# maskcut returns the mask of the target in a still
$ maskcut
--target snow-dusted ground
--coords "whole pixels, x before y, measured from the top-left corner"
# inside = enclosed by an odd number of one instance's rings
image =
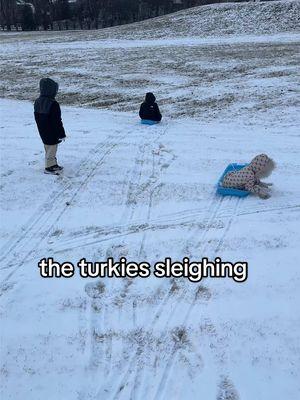
[[[149,37],[146,23],[144,41],[137,41],[142,24],[101,31],[93,41],[92,32],[24,34],[1,35],[3,42],[1,83],[6,97],[34,99],[39,76],[47,74],[59,80],[64,123],[70,138],[59,148],[59,160],[66,168],[60,177],[43,175],[43,148],[36,130],[31,102],[0,99],[1,175],[1,367],[1,399],[10,400],[107,400],[116,399],[295,400],[300,398],[299,277],[298,263],[300,204],[299,125],[297,87],[299,35],[289,26],[288,33],[269,21],[275,6],[297,9],[297,1],[276,3],[256,3],[265,24],[256,32],[248,29],[258,17],[253,4],[204,7],[198,12],[214,22],[218,7],[227,14],[220,19],[221,28],[238,12],[248,16],[248,24],[239,36],[188,39],[180,32],[161,37],[157,30],[163,18],[155,19],[153,36]],[[153,263],[168,256],[180,260],[185,256],[197,261],[204,256],[232,261],[244,260],[249,263],[249,277],[245,283],[235,283],[230,279],[207,279],[197,284],[184,279],[83,279],[76,276],[70,279],[40,279],[37,263],[43,257],[76,263],[82,256],[92,261],[103,261],[109,256]],[[272,197],[266,201],[250,196],[246,199],[222,198],[215,196],[215,183],[229,161],[246,162],[261,151],[269,154],[277,163],[277,168],[269,180],[273,182]],[[159,126],[147,127],[139,124],[135,110],[143,93],[150,88],[159,94],[165,118]],[[165,17],[174,24],[174,33],[184,12]],[[77,104],[108,108],[101,110],[65,106]],[[185,21],[197,14],[198,8],[187,12]],[[116,40],[100,36],[115,32]],[[121,99],[113,102],[112,92]],[[130,111],[122,113],[107,109]]]
[[[40,76],[48,75],[59,81],[61,89],[60,99],[64,104],[133,112],[137,109],[146,91],[154,91],[164,111],[169,117],[188,116],[209,120],[217,116],[225,120],[241,117],[245,120],[256,119],[259,114],[263,120],[267,111],[283,116],[287,108],[300,106],[296,93],[296,87],[298,83],[300,1],[294,1],[223,4],[199,7],[136,24],[95,31],[20,33],[0,34],[1,46],[0,71],[0,97],[28,100],[36,97]]]
[[[234,121],[226,125],[215,122],[205,124],[191,119],[165,120],[159,127],[140,126],[134,115],[64,107],[64,121],[71,138],[60,147],[60,161],[65,167],[64,175],[57,177],[42,174],[43,150],[34,125],[31,103],[1,99],[2,120],[1,125],[2,217],[5,221],[1,231],[2,296],[1,301],[2,336],[1,357],[2,395],[4,399],[196,399],[299,399],[299,278],[298,263],[300,200],[299,177],[299,133],[296,126],[284,127],[275,121],[268,129],[260,124],[246,127]],[[187,255],[194,259],[218,256],[231,261],[246,260],[249,264],[249,280],[239,285],[230,280],[206,280],[198,284],[182,279],[104,279],[100,281],[75,277],[70,279],[41,279],[36,264],[42,256],[75,263],[82,257],[95,261],[123,255],[130,260],[155,262],[169,256],[177,260]],[[216,197],[214,183],[229,161],[246,161],[259,152],[267,152],[277,161],[278,167],[271,179],[274,183],[272,198],[266,201],[253,197],[244,199]]]
[[[214,4],[210,5],[194,7],[174,13],[128,25],[117,26],[100,30],[82,31],[66,31],[62,37],[62,32],[39,32],[38,36],[34,33],[35,40],[40,41],[46,39],[47,43],[82,40],[86,41],[104,39],[141,39],[189,37],[208,37],[253,34],[259,35],[264,34],[272,34],[280,32],[290,32],[298,29],[300,8],[300,0],[282,0],[280,1],[268,1]],[[28,38],[32,40],[33,36],[31,32],[25,32],[21,34],[12,32],[7,35],[8,40],[23,42],[24,38]]]

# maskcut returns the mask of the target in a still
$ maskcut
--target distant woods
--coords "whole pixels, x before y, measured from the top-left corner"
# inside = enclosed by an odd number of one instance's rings
[[[200,5],[223,2],[219,0],[109,0],[0,0],[0,25],[2,30],[57,30],[80,29],[95,29],[134,22],[195,6]]]

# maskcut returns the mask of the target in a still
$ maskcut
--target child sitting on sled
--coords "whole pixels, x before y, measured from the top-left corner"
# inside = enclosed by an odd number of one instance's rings
[[[156,102],[156,98],[153,93],[148,92],[150,93],[147,93],[144,101],[141,105],[140,108],[139,115],[142,121],[152,121],[156,123],[160,122],[162,118],[158,105]]]
[[[230,172],[226,174],[221,185],[226,188],[230,188],[246,190],[254,194],[258,195],[261,199],[266,199],[270,197],[268,190],[272,183],[264,183],[259,180],[268,176],[269,176],[275,167],[275,162],[265,154],[260,154],[255,157],[248,165],[241,169],[237,171]]]

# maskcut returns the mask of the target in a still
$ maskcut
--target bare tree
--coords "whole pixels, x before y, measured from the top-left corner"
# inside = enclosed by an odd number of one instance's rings
[[[16,25],[16,12],[17,14],[16,5],[16,1],[14,0],[0,0],[0,17],[1,25],[2,25],[6,26],[7,30],[11,30],[12,25]]]
[[[164,14],[193,6],[225,1],[227,0],[74,0],[71,2],[68,0],[24,0],[24,4],[27,4],[27,8],[21,8],[20,5],[21,0],[0,0],[0,24],[10,30],[17,22],[21,23],[22,29],[35,29],[35,27],[42,27],[46,30],[53,29],[53,22],[57,20],[57,25],[59,29],[68,29],[69,23],[74,29],[79,26],[82,29],[87,29],[104,27],[138,21],[147,18]],[[31,13],[30,4],[32,4],[33,13]]]

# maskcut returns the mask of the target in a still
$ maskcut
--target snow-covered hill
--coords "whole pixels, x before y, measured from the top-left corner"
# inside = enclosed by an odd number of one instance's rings
[[[77,40],[112,39],[146,39],[199,36],[200,37],[210,37],[230,35],[260,34],[270,34],[282,32],[291,32],[299,30],[300,4],[299,0],[284,0],[279,1],[228,3],[223,3],[190,8],[179,12],[163,16],[132,24],[103,29],[102,30],[67,32],[63,39],[72,41]],[[61,32],[43,33],[39,33],[40,38],[46,37],[48,42],[55,42],[60,41],[62,37]],[[31,34],[26,32],[21,34],[11,33],[8,36],[14,40],[23,40],[23,37],[31,37]]]
[[[277,119],[267,128],[257,123],[247,128],[233,120],[227,124],[214,123],[204,124],[190,119],[166,120],[158,127],[141,126],[134,115],[65,107],[62,115],[71,138],[60,147],[59,160],[65,167],[64,176],[55,177],[42,174],[43,150],[34,125],[31,103],[1,100],[1,202],[2,206],[1,253],[1,398],[8,400],[46,400],[177,399],[233,400],[246,399],[299,400],[299,362],[299,278],[298,259],[300,212],[299,165],[299,131],[296,125],[284,126]],[[236,283],[231,279],[206,279],[199,284],[183,279],[82,279],[77,275],[70,279],[40,279],[37,263],[43,257],[76,263],[83,257],[91,261],[102,261],[111,256],[117,259],[123,255],[130,261],[154,263],[168,257],[178,261],[187,255],[193,260],[218,256],[227,261],[248,261],[249,277],[245,283]],[[216,197],[215,182],[226,165],[231,161],[244,162],[260,152],[266,152],[276,160],[278,168],[270,179],[274,184],[271,199],[264,201],[253,196],[246,199]]]
[[[35,34],[1,34],[2,45],[0,82],[4,99],[0,99],[1,177],[1,251],[0,314],[1,318],[0,397],[6,400],[196,400],[298,400],[300,396],[299,297],[298,251],[300,238],[299,139],[298,59],[299,35],[296,31],[299,2],[276,2],[217,5],[197,8],[133,25],[94,32],[50,32]],[[91,261],[102,261],[111,257],[153,263],[168,257],[179,260],[188,255],[193,260],[218,256],[227,261],[247,261],[249,266],[248,281],[239,284],[230,279],[206,279],[196,284],[184,279],[83,279],[78,276],[68,279],[41,279],[36,263],[44,256],[75,263],[83,257]],[[43,148],[35,127],[31,100],[37,95],[38,80],[46,74],[59,81],[64,124],[69,137],[59,150],[59,162],[66,167],[60,177],[43,175]],[[252,196],[243,199],[215,196],[215,182],[229,162],[247,162],[255,155],[263,152],[274,158],[278,166],[269,180],[273,182],[272,197],[265,201]],[[160,125],[152,127],[141,126],[137,116],[138,107],[146,90],[155,90],[165,117]]]
[[[104,30],[83,32],[52,32],[5,34],[0,35],[2,53],[0,63],[0,96],[28,100],[37,96],[39,78],[50,75],[60,83],[59,99],[63,104],[111,109],[117,111],[136,111],[146,91],[154,91],[167,116],[190,116],[208,120],[218,117],[225,121],[232,117],[252,120],[260,115],[263,120],[266,109],[277,114],[280,108],[280,118],[286,118],[286,108],[299,106],[295,93],[297,84],[298,52],[300,39],[299,26],[300,6],[298,1],[281,2],[224,4],[200,7],[136,24]]]

